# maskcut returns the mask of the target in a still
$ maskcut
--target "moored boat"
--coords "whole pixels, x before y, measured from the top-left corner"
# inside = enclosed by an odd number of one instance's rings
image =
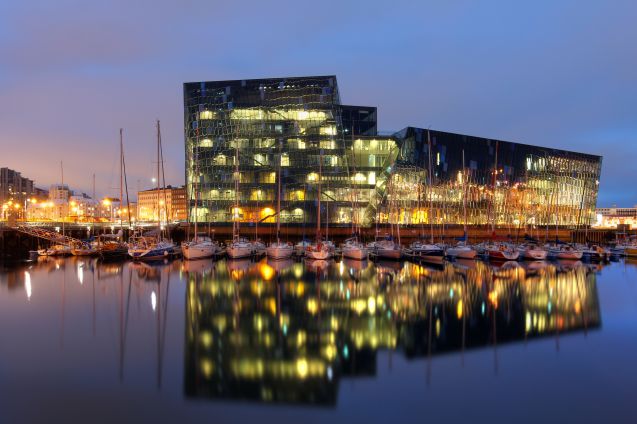
[[[569,244],[563,243],[565,244],[556,244],[550,247],[549,248],[549,257],[554,259],[569,260],[578,260],[582,259],[583,251]]]
[[[134,237],[132,236],[128,251],[129,256],[134,260],[139,261],[150,261],[166,259],[176,256],[180,253],[174,244],[168,241],[162,240],[158,241],[155,237],[143,236]]]
[[[456,259],[474,259],[477,255],[477,251],[473,247],[469,246],[462,242],[454,246],[446,248],[446,255],[451,258]]]
[[[520,253],[514,247],[507,243],[492,243],[485,246],[485,250],[490,260],[499,261],[514,261],[518,260]]]
[[[364,244],[358,241],[356,237],[351,238],[346,240],[341,247],[341,251],[344,258],[354,259],[359,260],[363,260],[367,259],[368,251]]]
[[[254,247],[253,243],[249,242],[246,238],[235,235],[233,240],[226,248],[226,253],[230,259],[235,259],[246,258],[252,256],[254,252]]]
[[[439,264],[443,262],[445,254],[444,249],[437,245],[423,242],[419,241],[414,241],[410,246],[408,250],[407,248],[407,253],[411,258],[427,262]]]
[[[97,247],[92,245],[88,243],[83,242],[75,244],[71,247],[71,252],[73,256],[96,256],[100,253]]]
[[[312,244],[306,248],[305,253],[305,257],[309,259],[316,260],[325,260],[331,258],[331,252],[330,248],[328,244],[320,241]]]
[[[400,259],[402,256],[402,251],[399,245],[390,237],[386,237],[385,239],[378,239],[369,245],[370,249],[370,252],[374,254],[377,258],[386,259]]]
[[[68,256],[72,254],[70,247],[65,245],[54,245],[46,249],[42,249],[38,250],[38,256]]]
[[[521,259],[527,260],[538,261],[545,260],[549,252],[535,243],[524,243],[517,248],[520,253]]]
[[[220,250],[218,243],[213,241],[209,237],[203,236],[198,236],[188,242],[183,242],[181,245],[182,253],[185,260],[192,260],[210,258],[216,255]]]
[[[583,250],[583,254],[582,258],[588,261],[593,262],[605,262],[610,260],[611,254],[609,250],[602,247],[598,245],[592,245],[590,246],[586,246]]]
[[[266,254],[268,258],[277,260],[286,259],[290,258],[294,252],[294,248],[291,243],[286,243],[281,241],[277,241],[270,244],[266,249]]]

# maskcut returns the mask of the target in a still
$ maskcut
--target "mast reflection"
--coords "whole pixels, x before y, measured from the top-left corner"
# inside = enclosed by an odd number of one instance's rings
[[[376,375],[378,350],[396,351],[408,358],[427,358],[444,353],[461,352],[475,348],[488,347],[494,350],[494,370],[497,374],[497,347],[502,344],[555,336],[557,350],[560,335],[570,332],[587,331],[601,326],[595,272],[580,264],[507,264],[494,268],[481,262],[466,264],[447,264],[438,270],[415,264],[382,264],[341,262],[275,264],[263,260],[259,262],[217,262],[213,271],[196,269],[187,273],[185,373],[185,394],[191,397],[328,405],[336,404],[339,381],[344,378]]]

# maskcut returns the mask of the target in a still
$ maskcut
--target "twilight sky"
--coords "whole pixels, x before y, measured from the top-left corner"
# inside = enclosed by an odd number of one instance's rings
[[[43,188],[59,180],[59,161],[64,159],[65,179],[74,189],[90,192],[92,173],[96,173],[98,195],[115,195],[118,190],[118,128],[124,127],[130,189],[148,188],[153,172],[155,119],[161,119],[168,183],[183,184],[184,175],[182,82],[189,81],[332,74],[337,75],[343,103],[378,106],[380,130],[397,130],[410,125],[580,151],[604,156],[599,205],[637,205],[637,1],[557,0],[522,2],[456,0],[446,1],[285,1],[113,0],[97,2],[82,0],[1,0],[0,5],[0,164],[20,171]]]

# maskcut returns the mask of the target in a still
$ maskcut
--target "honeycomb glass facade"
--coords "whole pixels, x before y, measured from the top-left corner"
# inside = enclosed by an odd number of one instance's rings
[[[277,171],[281,169],[281,219],[283,223],[307,224],[316,222],[319,173],[321,167],[321,221],[336,224],[388,222],[409,225],[436,223],[460,224],[464,221],[464,203],[469,224],[495,224],[499,225],[542,224],[574,225],[593,223],[601,161],[601,157],[508,142],[408,127],[391,136],[379,136],[376,107],[342,105],[335,76],[310,77],[186,83],[184,87],[186,156],[186,176],[190,209],[189,219],[204,222],[274,222],[277,199]]]

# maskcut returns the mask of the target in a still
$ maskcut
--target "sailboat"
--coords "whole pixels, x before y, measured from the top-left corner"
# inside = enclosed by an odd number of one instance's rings
[[[514,261],[519,258],[520,252],[508,243],[491,241],[485,245],[485,251],[489,258],[490,259],[496,261]],[[496,221],[495,200],[495,196],[497,184],[498,164],[498,150],[499,144],[496,140],[496,142],[493,178],[491,209],[492,229],[492,238],[495,238],[495,225]]]
[[[276,234],[277,240],[269,245],[266,250],[266,253],[269,258],[277,260],[280,259],[287,259],[291,257],[294,252],[294,247],[289,243],[282,242],[280,239],[280,232],[281,192],[281,142],[279,145],[279,154],[277,182],[278,183],[277,190],[277,200],[276,223]]]
[[[350,179],[351,209],[352,233],[352,237],[345,240],[341,247],[342,257],[357,260],[365,260],[368,256],[368,250],[365,246],[359,239],[358,234],[360,234],[360,229],[357,225],[357,215],[355,209],[355,204],[357,200],[357,191],[354,191],[354,183],[353,179]],[[353,129],[352,132],[352,146],[354,145],[353,136]],[[354,169],[354,176],[356,173]]]
[[[322,164],[323,158],[322,153],[322,149],[320,149],[319,164],[319,173],[317,185],[317,218],[316,241],[310,245],[306,247],[305,255],[308,259],[317,260],[327,260],[331,255],[330,247],[326,241],[322,240],[321,235],[321,195],[322,173]]]
[[[120,210],[119,214],[120,228],[117,234],[105,234],[99,235],[95,243],[95,252],[104,260],[113,260],[122,258],[128,256],[128,246],[123,240],[123,217],[121,213],[121,206],[123,202],[123,196],[124,184],[126,177],[126,173],[123,143],[123,129],[120,127],[119,134],[120,156],[120,192],[119,196],[120,200]],[[129,225],[131,221],[130,216],[130,203],[128,200],[128,190],[126,185],[127,211]],[[93,196],[95,199],[95,175],[93,175]]]
[[[409,251],[412,257],[417,258],[423,261],[438,264],[442,264],[445,254],[444,249],[434,243],[433,217],[432,214],[433,210],[432,175],[432,165],[431,150],[432,150],[430,134],[427,130],[428,152],[428,186],[429,208],[430,236],[429,243],[417,240],[412,243],[409,248]]]
[[[38,250],[38,256],[67,256],[72,254],[72,250],[70,246],[62,244],[57,244],[47,248]],[[61,180],[62,188],[64,185],[64,180],[63,163],[61,160],[60,164],[61,174]],[[65,235],[65,217],[62,217],[62,239]],[[67,198],[67,202],[71,199]]]
[[[377,208],[379,208],[376,223],[376,231],[375,240],[371,243],[368,246],[376,258],[381,259],[395,259],[394,260],[402,258],[403,253],[400,244],[393,241],[393,236],[389,235],[381,236],[378,227],[378,222],[380,219],[380,203]],[[388,220],[393,232],[393,226],[391,222],[391,204],[389,204],[389,209]],[[392,178],[390,173],[388,192],[388,198],[391,191],[391,184]],[[388,203],[392,203],[389,200]]]
[[[522,259],[529,260],[537,261],[546,260],[548,253],[548,251],[540,246],[536,239],[529,239],[529,241],[522,244],[518,247],[519,252]]]
[[[163,166],[161,150],[161,138],[160,123],[158,119],[157,124],[157,200],[158,222],[158,228],[156,234],[151,236],[147,235],[139,234],[132,236],[130,240],[128,252],[129,256],[134,260],[149,261],[165,259],[176,256],[179,252],[173,242],[162,239],[161,213],[159,195],[160,197],[160,166]]]
[[[467,178],[466,174],[464,148],[462,154],[462,165],[463,169],[462,173],[463,195],[463,239],[456,246],[447,248],[446,255],[455,259],[475,259],[477,252],[472,247],[467,245],[467,224],[466,201],[466,184]]]
[[[239,231],[240,220],[239,211],[239,157],[238,142],[235,145],[235,155],[234,159],[235,167],[234,173],[235,189],[235,202],[232,213],[233,227],[233,240],[226,248],[226,252],[229,258],[234,259],[246,258],[252,256],[255,250],[253,243],[249,242],[245,237],[241,237]]]
[[[558,242],[560,241],[556,239],[556,242],[553,246],[549,248],[548,256],[555,259],[570,260],[578,260],[582,259],[583,255],[583,251],[569,243]]]
[[[181,243],[182,253],[185,260],[194,260],[208,258],[215,256],[219,252],[219,247],[217,243],[212,241],[210,237],[204,236],[203,237],[198,234],[198,218],[196,212],[194,215],[194,236],[192,240]],[[193,179],[193,185],[195,196],[195,211],[198,209],[201,191],[200,187],[201,183],[201,177],[199,173],[198,158],[198,154],[195,154],[195,167],[194,171],[199,183],[195,184]],[[197,131],[197,153],[199,146],[198,128]]]

